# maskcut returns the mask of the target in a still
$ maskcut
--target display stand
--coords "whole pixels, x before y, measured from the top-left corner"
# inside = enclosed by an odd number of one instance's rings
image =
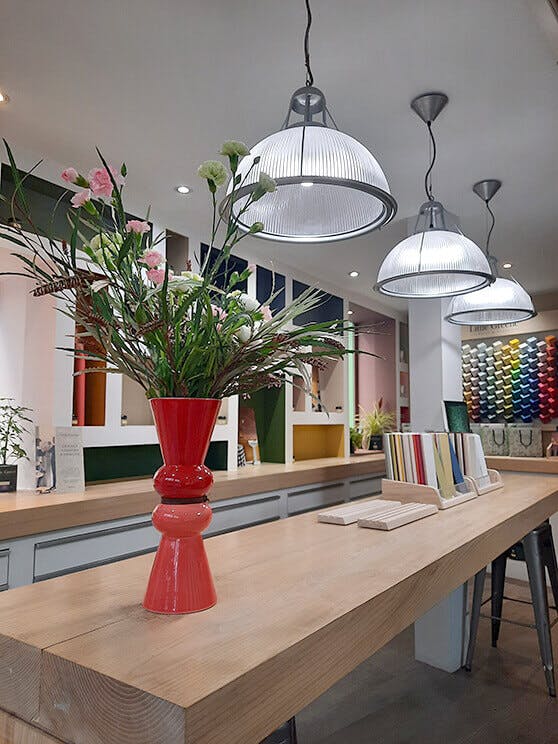
[[[472,483],[478,496],[479,495],[483,495],[490,492],[504,488],[500,472],[493,469],[488,469],[488,473],[490,478],[490,484],[483,486],[478,485],[477,480],[471,477],[469,479]]]
[[[478,497],[477,493],[472,479],[465,475],[464,479],[468,490],[462,493],[457,492],[453,498],[449,499],[445,499],[441,497],[439,489],[431,486],[387,479],[382,479],[382,496],[391,499],[396,499],[402,502],[415,502],[435,505],[441,510],[453,507]]]

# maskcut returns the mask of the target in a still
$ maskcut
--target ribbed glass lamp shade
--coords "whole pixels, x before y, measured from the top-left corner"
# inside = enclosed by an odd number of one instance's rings
[[[429,202],[422,206],[417,224],[423,224],[426,217],[427,229],[419,230],[396,245],[385,258],[380,268],[375,289],[387,295],[409,298],[438,298],[468,293],[486,286],[494,279],[488,260],[483,252],[476,244],[461,233],[441,228],[446,226],[443,207],[437,202]]]
[[[454,324],[478,326],[500,325],[520,322],[534,317],[536,313],[531,298],[521,285],[514,280],[500,277],[491,285],[478,291],[454,298],[450,304],[446,320]]]
[[[327,242],[358,236],[378,228],[390,220],[396,212],[396,203],[390,193],[386,178],[380,166],[369,150],[349,135],[307,117],[304,122],[293,124],[267,137],[250,149],[251,153],[240,162],[238,173],[243,181],[232,209],[237,216],[244,207],[262,172],[272,177],[277,182],[277,190],[254,202],[239,219],[239,227],[246,232],[254,222],[263,222],[264,228],[256,236],[278,241],[308,243]],[[299,111],[297,101],[307,93],[303,88],[302,94],[296,91],[290,104],[294,111]],[[313,99],[318,112],[326,109],[319,108],[321,92],[314,88]],[[251,167],[258,156],[260,162]]]

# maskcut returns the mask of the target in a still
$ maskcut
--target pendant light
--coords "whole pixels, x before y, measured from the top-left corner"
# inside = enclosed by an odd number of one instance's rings
[[[489,251],[490,240],[495,224],[495,216],[490,206],[489,202],[501,187],[501,181],[494,179],[490,179],[475,183],[472,191],[484,201],[492,222],[487,234],[486,249],[486,256],[496,277],[495,282],[488,287],[463,296],[454,298],[450,304],[446,318],[451,323],[461,325],[482,326],[499,325],[522,322],[534,317],[536,313],[530,296],[520,284],[512,278],[503,278],[498,275],[498,261]]]
[[[328,109],[323,92],[315,86],[309,57],[309,35],[312,19],[309,0],[305,0],[307,15],[307,23],[304,42],[306,85],[292,94],[284,123],[279,131],[267,137],[251,148],[251,155],[241,161],[238,171],[241,185],[232,208],[242,230],[248,232],[253,222],[261,222],[265,227],[256,236],[278,241],[312,243],[335,241],[357,236],[379,228],[393,218],[397,208],[395,199],[391,196],[386,178],[376,159],[361,143],[338,129]],[[277,182],[276,191],[253,203],[241,214],[258,182],[260,172],[266,173]],[[260,161],[253,165],[255,157]]]
[[[436,159],[437,152],[436,143],[432,130],[432,124],[449,101],[444,93],[427,93],[412,100],[411,107],[427,126],[432,149],[431,161],[423,181],[428,201],[421,206],[415,225],[413,234],[406,238],[391,250],[384,260],[380,268],[375,289],[386,295],[409,298],[438,298],[466,293],[486,286],[494,279],[488,262],[481,249],[461,232],[441,203],[435,200],[432,191],[431,175]]]

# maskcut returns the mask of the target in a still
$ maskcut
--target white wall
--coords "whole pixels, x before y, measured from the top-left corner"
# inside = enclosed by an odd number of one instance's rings
[[[29,293],[34,283],[21,277],[0,276],[0,397],[13,397],[16,403],[34,409],[31,415],[34,424],[28,425],[29,431],[23,445],[31,461],[19,461],[18,488],[34,488],[35,425],[51,428],[53,423],[54,381],[55,312],[52,297],[35,298]],[[10,254],[15,248],[5,240],[0,238],[0,272],[19,271],[19,260]]]

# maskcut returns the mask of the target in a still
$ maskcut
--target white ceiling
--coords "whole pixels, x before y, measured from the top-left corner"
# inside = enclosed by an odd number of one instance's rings
[[[531,292],[558,289],[555,242],[558,231],[558,150],[556,137],[558,69],[537,23],[523,0],[313,0],[312,61],[316,84],[323,89],[339,126],[369,147],[382,164],[400,208],[395,223],[381,231],[346,243],[315,246],[293,246],[254,239],[252,249],[298,267],[319,279],[367,294],[374,282],[378,264],[405,229],[401,220],[415,213],[423,199],[422,178],[429,153],[425,128],[408,107],[412,97],[430,89],[448,93],[451,103],[435,125],[439,146],[439,163],[434,176],[434,191],[461,220],[465,233],[482,244],[486,225],[482,203],[471,193],[471,185],[481,178],[500,178],[505,184],[493,203],[498,219],[492,247],[500,258],[514,262],[514,273]],[[252,144],[281,125],[292,90],[305,82],[301,50],[305,19],[303,0],[103,0],[70,3],[64,0],[3,0],[0,47],[0,84],[12,99],[0,112],[1,131],[10,141],[59,162],[87,169],[94,161],[94,145],[98,145],[110,160],[128,162],[130,191],[151,205],[163,223],[185,235],[208,220],[208,198],[195,174],[199,161],[214,156],[222,140],[233,138]],[[173,192],[174,185],[185,182],[194,186],[195,192],[186,199]],[[355,267],[362,273],[357,280],[348,279],[347,272]]]

